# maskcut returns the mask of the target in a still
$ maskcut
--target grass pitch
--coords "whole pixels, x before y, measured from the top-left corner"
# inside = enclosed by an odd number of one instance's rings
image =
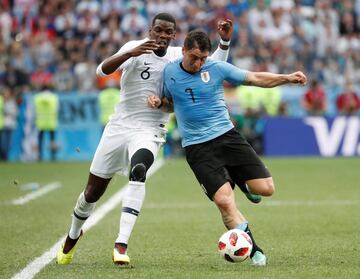
[[[73,263],[68,266],[57,266],[54,260],[37,274],[34,278],[360,278],[360,160],[356,158],[321,159],[317,158],[295,159],[264,159],[273,175],[277,189],[273,197],[264,199],[260,205],[251,205],[237,188],[236,193],[238,207],[248,219],[256,239],[268,256],[268,266],[264,268],[253,268],[248,261],[238,264],[227,263],[217,254],[217,242],[224,229],[217,208],[205,196],[184,160],[170,160],[148,180],[146,199],[129,244],[129,254],[132,262],[129,268],[120,268],[112,264],[111,255],[114,241],[117,235],[120,212],[120,205],[86,233],[77,248]],[[69,227],[71,213],[78,195],[84,188],[87,178],[89,163],[44,163],[40,164],[0,164],[0,278],[10,278],[51,247],[65,234]],[[23,205],[14,205],[10,202],[33,191],[22,186],[32,181],[44,185],[55,181],[61,182],[61,187]],[[125,177],[115,177],[98,205],[104,203],[127,182]]]

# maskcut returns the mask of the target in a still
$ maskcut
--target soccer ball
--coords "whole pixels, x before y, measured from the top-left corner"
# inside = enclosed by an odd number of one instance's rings
[[[226,260],[230,262],[241,262],[247,259],[250,255],[253,246],[252,241],[249,235],[245,232],[241,230],[237,229],[233,229],[224,233],[220,238],[218,244],[218,250],[222,257]]]

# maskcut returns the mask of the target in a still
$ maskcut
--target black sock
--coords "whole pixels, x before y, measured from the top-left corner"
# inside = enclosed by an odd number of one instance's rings
[[[80,235],[77,239],[73,239],[69,237],[71,236],[68,235],[64,244],[63,251],[64,254],[67,254],[75,245],[79,239],[82,234],[83,234],[82,229]]]
[[[253,243],[253,248],[250,255],[250,258],[252,258],[256,251],[259,251],[264,254],[262,249],[257,245],[250,229],[248,225],[246,229],[245,230],[245,231],[250,237]]]
[[[246,186],[246,183],[240,183],[242,184],[237,184],[240,189],[243,193],[249,193],[249,192]]]

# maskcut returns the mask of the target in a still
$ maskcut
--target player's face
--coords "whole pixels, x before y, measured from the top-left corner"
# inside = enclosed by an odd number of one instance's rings
[[[206,60],[209,55],[209,51],[201,51],[197,48],[194,48],[190,50],[183,48],[183,57],[182,64],[186,71],[190,72],[191,73],[195,73],[200,71],[206,61]]]
[[[149,35],[150,39],[155,40],[156,44],[160,45],[159,49],[160,51],[162,50],[163,51],[167,49],[171,41],[171,40],[175,38],[176,31],[175,28],[174,23],[168,21],[157,19],[156,19],[153,25],[149,31]]]

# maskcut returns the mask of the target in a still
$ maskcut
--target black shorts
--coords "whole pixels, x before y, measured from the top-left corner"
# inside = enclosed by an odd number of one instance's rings
[[[239,185],[244,184],[246,180],[271,177],[270,173],[254,150],[239,132],[233,129],[212,140],[206,142],[185,147],[186,157],[187,161],[204,191],[211,200],[213,196],[219,188],[227,182],[231,183],[233,188],[235,183]]]

